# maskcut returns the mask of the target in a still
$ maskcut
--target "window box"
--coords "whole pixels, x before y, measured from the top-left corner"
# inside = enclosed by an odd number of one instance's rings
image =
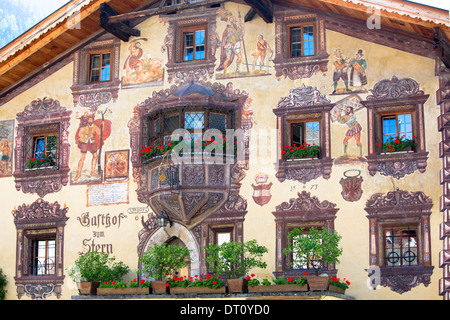
[[[32,102],[24,108],[26,109],[17,115],[18,123],[16,141],[14,150],[15,158],[15,170],[13,174],[15,181],[17,190],[21,190],[26,193],[37,193],[41,198],[48,193],[57,192],[68,183],[68,176],[70,169],[68,165],[70,150],[70,145],[68,141],[70,118],[71,112],[60,106],[59,101],[47,98],[43,100],[39,99]]]
[[[382,175],[389,176],[399,179],[416,171],[423,173],[426,169],[428,156],[426,149],[424,114],[424,105],[429,96],[424,94],[419,88],[419,84],[411,78],[398,79],[394,76],[389,80],[383,80],[377,83],[371,91],[372,95],[368,96],[366,101],[360,101],[367,108],[368,120],[368,153],[367,157],[369,174],[373,176],[378,172]],[[413,139],[414,144],[409,152],[402,153],[395,149],[395,142],[399,139]],[[387,143],[390,137],[395,152],[383,151],[381,147]]]

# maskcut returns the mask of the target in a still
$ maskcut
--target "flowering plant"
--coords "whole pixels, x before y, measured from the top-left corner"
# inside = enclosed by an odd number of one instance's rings
[[[299,278],[295,280],[291,277],[289,277],[286,280],[284,276],[281,276],[277,279],[273,279],[273,283],[276,284],[282,285],[285,284],[296,284],[300,286],[307,284],[307,279],[302,277]],[[306,274],[305,272],[304,276]]]
[[[344,290],[348,289],[349,285],[350,287],[350,282],[344,278],[342,282],[340,279],[341,278],[337,278],[331,275],[329,277],[329,285],[337,286],[338,287]]]
[[[227,141],[226,137],[219,135],[217,140],[215,137],[208,136],[206,140],[202,140],[198,138],[194,140],[189,137],[186,138],[186,141],[183,140],[179,141],[172,141],[170,137],[167,142],[162,142],[156,146],[154,141],[151,146],[147,146],[141,145],[141,149],[138,154],[138,155],[146,160],[153,157],[164,154],[168,151],[173,150],[179,143],[185,143],[182,147],[188,150],[192,151],[196,149],[200,149],[205,150],[209,146],[217,144],[215,150],[223,150],[223,153],[226,153],[227,151],[232,149],[233,153],[237,150],[237,138],[232,142]],[[220,145],[220,139],[222,139],[222,144]]]
[[[50,157],[46,156],[44,157],[37,157],[39,158],[31,157],[27,157],[27,167],[31,169],[32,168],[35,166],[38,166],[44,164],[50,163],[51,160]]]
[[[168,280],[169,287],[184,287],[182,288],[191,287],[205,287],[217,289],[223,287],[224,285],[223,281],[221,280],[222,276],[217,276],[214,274],[209,274],[205,275],[203,274],[200,276],[196,275],[192,277],[187,278],[186,276],[182,277],[178,277],[174,276],[173,278]]]
[[[415,136],[412,136],[412,139],[405,138],[405,134],[404,136],[389,137],[389,138],[386,142],[378,144],[382,150],[385,150],[389,152],[393,152],[402,150],[408,147],[415,147],[416,145],[415,140],[414,142]]]
[[[137,288],[142,287],[140,288],[150,287],[151,283],[150,282],[143,279],[138,283],[136,278],[132,279],[134,280],[130,280],[126,282],[122,281],[124,280],[116,281],[109,281],[111,282],[105,281],[101,282],[99,286],[101,288],[120,288],[120,289],[129,287],[130,288]]]
[[[321,149],[321,147],[317,145],[313,144],[314,145],[307,144],[306,142],[297,146],[295,143],[294,146],[284,146],[284,150],[282,151],[282,155],[283,153],[285,159],[294,158],[301,158],[309,156],[318,156]]]

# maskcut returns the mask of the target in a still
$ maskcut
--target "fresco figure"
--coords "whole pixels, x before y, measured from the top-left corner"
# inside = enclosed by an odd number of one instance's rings
[[[9,170],[9,163],[11,159],[11,150],[7,141],[4,141],[2,144],[1,149],[2,153],[1,162],[2,168],[1,172],[8,172]]]
[[[142,59],[143,53],[142,44],[136,40],[132,40],[128,49],[129,51],[129,56],[126,58],[123,69],[126,71],[126,77],[130,82],[132,77],[132,72],[135,72],[137,79],[141,78],[142,71],[143,67]]]
[[[337,90],[338,81],[341,80],[343,81],[347,92],[349,92],[350,91],[348,85],[348,70],[349,64],[348,59],[343,57],[342,52],[340,48],[337,48],[334,52],[334,57],[333,66],[334,64],[333,83],[334,90],[331,94],[335,94]]]
[[[261,71],[264,66],[265,68],[265,59],[267,54],[267,50],[273,53],[273,51],[268,43],[263,37],[263,35],[259,35],[258,38],[257,43],[257,47],[255,51],[252,55],[254,57],[252,65],[252,71],[254,71],[259,59],[260,60],[259,64],[259,68]]]
[[[99,177],[101,172],[96,172],[96,165],[98,165],[99,150],[111,133],[111,123],[109,120],[95,119],[95,115],[87,112],[80,118],[80,125],[76,133],[76,142],[81,153],[81,156],[78,163],[77,173],[73,180],[75,182],[80,179],[87,153],[90,152],[92,155],[90,177]]]
[[[366,91],[363,85],[367,85],[367,77],[366,75],[367,63],[365,58],[363,58],[363,53],[360,48],[357,53],[355,58],[351,59],[349,63],[350,67],[350,87],[359,88],[356,90],[362,91]]]
[[[336,110],[337,120],[339,123],[347,125],[348,129],[346,132],[343,142],[344,151],[344,155],[348,155],[347,154],[348,143],[350,139],[354,138],[357,146],[358,146],[360,152],[359,157],[363,156],[361,139],[361,135],[362,127],[358,122],[354,113],[353,107],[346,107],[346,115],[342,115],[340,110]]]
[[[226,74],[229,66],[233,63],[234,58],[236,57],[236,66],[235,71],[237,74],[240,70],[240,67],[242,63],[242,52],[244,44],[243,45],[244,28],[242,22],[235,17],[228,12],[222,13],[222,19],[228,22],[222,36],[221,49],[220,64],[216,71],[222,71]]]

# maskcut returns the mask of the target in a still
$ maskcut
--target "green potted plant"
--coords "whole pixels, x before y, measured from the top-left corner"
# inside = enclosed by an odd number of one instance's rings
[[[96,294],[96,291],[99,286],[101,281],[114,281],[121,280],[122,277],[129,272],[129,267],[122,262],[115,262],[115,257],[109,257],[108,253],[92,251],[81,255],[77,258],[74,265],[67,269],[68,275],[77,283],[80,294]]]
[[[269,279],[263,279],[262,282],[255,278],[255,274],[252,274],[248,282],[248,291],[251,292],[301,292],[308,291],[307,279],[303,277],[300,277],[297,279],[290,277],[287,279],[283,276],[278,277],[278,279],[272,279],[272,283]]]
[[[415,146],[416,146],[415,140],[415,136],[414,136],[410,139],[403,135],[404,136],[389,137],[384,143],[380,143],[378,144],[381,150],[381,153],[389,153],[401,151],[413,151]]]
[[[336,232],[328,231],[326,228],[318,229],[311,227],[308,232],[304,232],[304,228],[295,228],[288,234],[289,244],[283,251],[285,255],[295,254],[296,258],[291,262],[292,266],[299,264],[314,269],[315,276],[307,276],[308,286],[311,291],[322,291],[328,289],[328,277],[319,277],[319,270],[328,264],[335,264],[339,262],[338,257],[342,254],[342,250],[339,246],[339,242],[342,237]]]
[[[0,300],[5,300],[5,298],[7,290],[5,290],[5,288],[8,282],[6,278],[6,275],[3,274],[3,271],[0,267]]]
[[[164,243],[160,245],[156,244],[149,248],[149,250],[145,252],[140,260],[142,263],[142,268],[140,272],[145,274],[152,279],[151,284],[153,289],[153,293],[160,294],[168,293],[169,284],[166,279],[167,275],[175,274],[176,270],[186,267],[186,260],[189,256],[190,252],[188,248],[175,245],[168,245]]]
[[[229,292],[243,292],[247,290],[247,285],[248,281],[244,277],[249,271],[251,269],[255,267],[262,268],[266,268],[267,264],[262,261],[263,254],[268,252],[268,250],[265,246],[258,245],[256,240],[251,240],[247,242],[224,242],[222,245],[212,244],[204,248],[207,254],[206,261],[210,270],[216,274],[225,274],[227,285]]]
[[[345,292],[349,287],[351,283],[347,280],[345,278],[342,280],[339,278],[333,276],[329,276],[329,291],[336,292],[336,293],[345,294]]]
[[[313,144],[314,145],[307,144],[305,141],[305,143],[298,145],[294,144],[294,146],[284,146],[282,153],[284,157],[286,160],[291,159],[302,159],[306,158],[309,159],[316,158],[320,158],[320,154],[321,148],[320,146]]]
[[[220,293],[222,294],[226,293],[226,288],[224,282],[220,279],[223,277],[213,274],[199,275],[201,276],[196,275],[193,277],[176,277],[176,276],[169,280],[170,294],[179,294],[202,293]]]

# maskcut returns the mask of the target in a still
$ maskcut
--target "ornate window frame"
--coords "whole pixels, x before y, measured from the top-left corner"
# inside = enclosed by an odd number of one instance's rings
[[[366,203],[365,211],[368,213],[370,238],[369,245],[369,262],[370,266],[379,267],[380,271],[380,285],[390,287],[392,291],[401,294],[410,290],[414,287],[422,283],[426,286],[430,285],[432,272],[434,267],[431,264],[431,238],[430,221],[431,209],[433,205],[431,198],[420,191],[416,192],[411,192],[398,189],[391,191],[385,194],[379,193],[373,194]],[[387,226],[395,226],[399,227],[411,225],[417,228],[418,240],[418,266],[409,266],[393,267],[385,266],[383,256],[384,248],[382,231]]]
[[[63,257],[64,247],[64,228],[68,219],[67,215],[68,209],[64,204],[64,208],[57,202],[52,204],[40,198],[30,205],[23,204],[12,211],[17,232],[16,259],[16,272],[15,281],[17,288],[17,295],[19,299],[25,294],[29,296],[33,299],[44,299],[54,293],[58,299],[61,297],[62,287],[65,278],[64,273]],[[29,273],[29,266],[30,253],[29,242],[41,235],[49,236],[56,240],[55,257],[55,273],[51,275],[33,275]]]
[[[117,100],[121,81],[119,73],[120,69],[120,51],[121,41],[114,37],[108,36],[105,38],[101,38],[88,44],[81,49],[74,53],[74,65],[73,84],[71,87],[74,105],[89,108],[92,112],[96,112],[99,106]],[[92,52],[106,52],[111,53],[110,81],[89,82],[89,57]]]
[[[277,106],[273,111],[277,118],[277,128],[280,132],[278,136],[278,148],[277,152],[278,160],[278,167],[276,177],[282,182],[286,180],[295,180],[304,183],[322,176],[325,180],[330,178],[333,161],[331,157],[330,118],[331,120],[330,111],[336,105],[332,103],[314,87],[303,85],[295,89],[291,89],[288,96],[281,98]],[[288,145],[289,138],[287,136],[289,132],[288,122],[294,119],[301,121],[314,119],[319,122],[320,127],[321,151],[319,159],[314,159],[286,160],[283,156],[284,146]]]
[[[274,208],[277,210],[271,213],[275,216],[276,230],[276,265],[274,273],[276,277],[282,276],[289,277],[297,277],[305,272],[314,274],[314,269],[292,269],[291,264],[292,258],[284,256],[283,249],[288,248],[288,240],[287,235],[292,229],[301,227],[308,228],[312,227],[319,228],[325,227],[328,231],[334,231],[334,222],[338,209],[335,204],[326,200],[321,202],[316,196],[311,196],[310,192],[302,191],[302,193],[298,193],[296,198],[291,198],[288,202],[284,202]],[[336,274],[335,265],[329,265],[320,271],[330,274]]]
[[[181,11],[174,14],[161,16],[169,25],[167,34],[162,47],[162,51],[167,53],[168,60],[166,64],[169,84],[173,82],[177,84],[188,79],[205,82],[214,76],[215,61],[216,63],[215,53],[219,45],[219,37],[216,31],[216,21],[218,6],[204,7],[200,17],[196,10]],[[205,43],[205,59],[200,60],[182,61],[183,41],[182,30],[187,28],[200,27],[205,27],[205,32],[206,36]]]
[[[399,179],[417,170],[422,173],[426,170],[428,155],[426,148],[424,114],[424,105],[429,96],[419,89],[419,85],[415,80],[408,78],[399,79],[394,75],[390,80],[386,79],[378,82],[371,91],[372,95],[368,95],[367,100],[360,102],[367,108],[368,124],[368,153],[367,157],[369,174],[373,176],[378,172],[382,175],[389,176]],[[410,112],[413,116],[416,146],[414,152],[408,153],[395,152],[387,154],[381,154],[378,143],[382,141],[381,133],[381,117],[383,114],[396,113],[405,111]]]
[[[282,77],[294,80],[304,78],[308,78],[319,72],[325,72],[329,69],[327,67],[329,55],[326,50],[325,26],[324,19],[320,16],[313,13],[297,11],[293,10],[288,12],[284,9],[279,9],[274,12],[276,36],[275,45],[276,51],[276,55],[273,61],[276,72],[277,80]],[[306,23],[313,24],[314,29],[315,54],[311,56],[290,57],[290,49],[289,26],[296,25],[301,25]]]
[[[19,192],[20,188],[25,193],[37,193],[41,198],[50,193],[57,192],[68,183],[70,167],[68,166],[70,153],[69,134],[68,129],[70,125],[70,116],[72,111],[60,106],[59,101],[49,98],[35,100],[25,107],[24,111],[17,115],[17,134],[15,140],[14,154],[15,168],[13,175],[15,179],[16,188]],[[58,162],[56,166],[34,170],[26,170],[26,164],[25,141],[27,138],[27,127],[34,126],[39,126],[54,125],[56,122],[59,126],[59,153]]]

